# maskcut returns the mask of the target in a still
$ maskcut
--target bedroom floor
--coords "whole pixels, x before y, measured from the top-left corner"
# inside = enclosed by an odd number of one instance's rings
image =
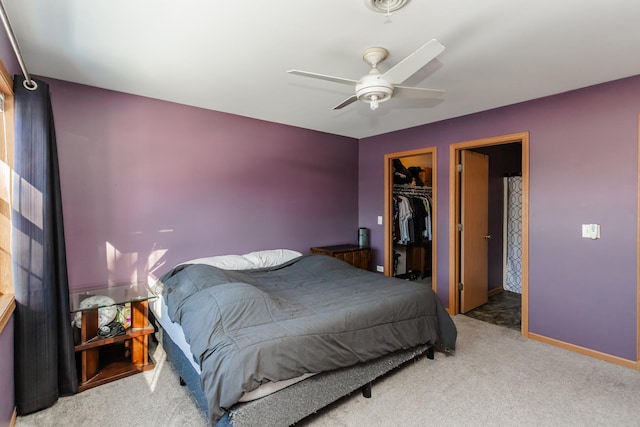
[[[508,291],[504,291],[489,297],[489,301],[485,304],[475,309],[465,313],[465,315],[486,322],[515,329],[521,331],[521,294]]]

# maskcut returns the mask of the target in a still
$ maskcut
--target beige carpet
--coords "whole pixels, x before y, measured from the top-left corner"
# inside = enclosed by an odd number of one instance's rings
[[[450,357],[438,352],[435,360],[420,359],[373,383],[372,399],[366,399],[356,392],[299,424],[303,426],[391,426],[640,426],[640,372],[614,365],[544,344],[522,338],[517,331],[459,315],[454,318],[459,333],[456,354]],[[108,426],[129,425],[154,427],[165,426],[205,426],[206,422],[185,388],[179,386],[174,372],[164,360],[164,354],[160,348],[155,351],[156,369],[90,390],[71,397],[61,398],[52,408],[18,418],[17,426]]]

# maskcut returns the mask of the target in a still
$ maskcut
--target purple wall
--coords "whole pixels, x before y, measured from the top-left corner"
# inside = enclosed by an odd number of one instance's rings
[[[14,321],[13,315],[9,320],[4,329],[0,335],[0,385],[2,388],[0,395],[0,426],[8,426],[12,418],[15,405],[14,390],[14,355],[13,351],[14,341]]]
[[[383,256],[383,229],[375,224],[375,217],[383,213],[383,155],[388,153],[437,145],[438,201],[438,242],[437,255],[438,293],[444,301],[448,301],[448,250],[449,144],[524,131],[530,132],[530,221],[529,328],[531,332],[630,360],[637,360],[636,301],[638,170],[638,114],[640,110],[640,76],[621,80],[524,103],[361,140],[359,158],[359,224],[372,228],[371,241],[375,251],[374,263],[381,264]],[[602,228],[602,239],[590,240],[581,238],[581,223],[600,223]]]
[[[307,253],[311,246],[357,241],[357,141],[353,139],[65,82],[47,79],[50,85],[56,128],[60,166],[70,288],[75,289],[111,282],[145,280],[148,274],[157,277],[179,262],[200,257],[274,248],[288,248]]]

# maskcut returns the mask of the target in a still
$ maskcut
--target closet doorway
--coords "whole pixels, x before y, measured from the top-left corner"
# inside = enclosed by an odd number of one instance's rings
[[[433,290],[437,292],[436,270],[437,226],[437,210],[436,205],[437,195],[436,146],[414,150],[385,154],[384,167],[384,273],[388,276],[393,276],[430,283]],[[398,220],[398,216],[394,214],[394,199],[396,203],[403,197],[418,201],[420,211],[419,220],[400,230]]]
[[[513,295],[510,285],[505,280],[510,273],[505,262],[505,241],[509,233],[505,226],[504,187],[507,182],[504,176],[516,176],[520,202],[518,209],[521,214],[516,221],[519,234],[517,277],[520,288],[520,328],[522,335],[528,336],[528,263],[529,135],[525,132],[458,143],[450,145],[449,262],[449,313],[456,314],[466,312],[497,295]]]

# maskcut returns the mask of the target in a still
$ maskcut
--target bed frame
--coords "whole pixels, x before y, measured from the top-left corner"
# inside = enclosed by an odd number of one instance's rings
[[[215,426],[218,427],[239,427],[260,425],[279,426],[288,426],[297,422],[356,390],[361,389],[365,397],[371,397],[371,382],[381,376],[407,362],[418,358],[425,354],[430,359],[434,359],[434,347],[428,343],[408,350],[399,351],[372,361],[315,375],[274,393],[253,401],[234,405]],[[207,414],[207,401],[200,385],[200,377],[184,354],[165,332],[159,327],[163,347],[167,355],[167,359],[178,373],[182,385],[186,385],[202,410]]]

